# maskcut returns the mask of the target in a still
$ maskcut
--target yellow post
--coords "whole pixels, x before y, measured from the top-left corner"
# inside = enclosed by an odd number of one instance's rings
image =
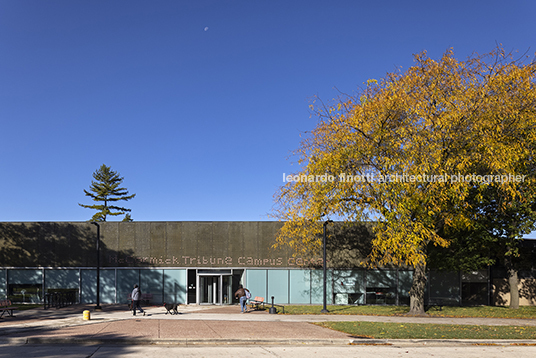
[[[88,310],[84,310],[83,313],[83,320],[90,320],[90,311]]]

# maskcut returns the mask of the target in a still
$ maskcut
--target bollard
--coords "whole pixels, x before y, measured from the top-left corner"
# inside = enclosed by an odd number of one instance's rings
[[[90,320],[90,311],[88,310],[84,310],[83,313],[83,320]]]

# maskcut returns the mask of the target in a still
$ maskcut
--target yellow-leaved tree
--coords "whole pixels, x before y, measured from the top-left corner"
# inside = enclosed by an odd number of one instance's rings
[[[424,52],[415,56],[415,65],[404,72],[389,73],[379,81],[370,80],[357,95],[340,98],[331,106],[317,105],[312,106],[319,119],[317,126],[303,141],[296,153],[301,170],[275,194],[276,204],[273,215],[284,222],[275,245],[288,245],[298,252],[321,247],[322,222],[328,217],[347,222],[374,221],[374,235],[367,264],[375,266],[406,265],[414,269],[412,287],[410,291],[410,315],[424,314],[424,294],[426,282],[427,245],[449,246],[449,241],[439,234],[446,227],[469,227],[471,223],[469,204],[465,199],[469,191],[500,181],[502,190],[513,198],[518,194],[516,180],[534,180],[530,177],[515,176],[520,162],[534,158],[536,118],[535,62],[513,58],[499,47],[489,53],[460,61],[455,58],[452,50],[448,50],[439,60],[430,59]]]

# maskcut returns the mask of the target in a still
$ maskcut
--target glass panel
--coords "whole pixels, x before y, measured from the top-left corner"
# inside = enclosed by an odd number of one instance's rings
[[[64,288],[73,289],[78,289],[79,285],[79,270],[60,269],[56,270],[45,270],[45,289],[60,289]]]
[[[268,270],[262,269],[259,270],[255,269],[247,269],[246,272],[246,285],[243,285],[251,292],[253,299],[255,296],[264,297],[267,301],[267,294],[266,287],[267,283],[266,278],[267,273],[265,272]]]
[[[171,303],[186,304],[186,276],[187,270],[164,270],[164,283],[165,287],[164,294],[164,302]],[[195,303],[195,297],[194,301],[189,303]]]
[[[367,271],[366,294],[366,304],[396,304],[396,270],[371,270]]]
[[[139,284],[139,269],[117,269],[117,303],[128,303],[135,284]],[[142,292],[144,292],[143,287],[142,288]]]
[[[479,271],[463,272],[462,275],[462,305],[466,306],[471,305],[485,305],[489,304],[488,285],[488,270],[477,270]]]
[[[205,304],[219,304],[219,293],[218,289],[220,284],[219,281],[221,276],[199,276],[200,288],[200,303]]]
[[[311,270],[311,303],[316,304],[323,304],[323,270]],[[332,304],[332,274],[331,270],[327,270],[326,275],[326,304]]]
[[[140,286],[145,304],[163,305],[163,270],[145,270],[141,269],[140,272]]]
[[[466,306],[483,305],[488,305],[488,284],[481,282],[462,282],[462,305]]]
[[[199,303],[207,303],[208,301],[208,297],[206,293],[206,282],[205,282],[209,276],[201,276],[198,278],[199,282],[198,290],[199,296]]]
[[[268,293],[266,298],[265,296],[265,303],[271,303],[271,297],[274,296],[274,303],[279,304],[288,304],[289,299],[289,295],[288,288],[289,275],[288,270],[267,270],[268,274]],[[255,296],[252,290],[252,296]]]
[[[8,273],[8,284],[42,284],[42,269],[10,269]]]
[[[43,284],[42,279],[43,270],[39,269],[27,269],[17,270],[8,270],[8,297],[12,302],[23,303],[38,303],[42,302],[42,294],[43,296],[42,288]]]
[[[96,269],[82,269],[81,272],[81,303],[87,304],[91,304],[96,303]]]
[[[7,288],[6,279],[7,270],[3,269],[0,269],[0,299],[6,299],[7,297],[7,291],[6,286]]]
[[[404,271],[400,270],[398,273],[398,305],[410,305],[410,300],[409,293],[412,285],[413,275],[413,271]]]
[[[103,304],[115,303],[116,297],[115,269],[100,269],[100,303]]]
[[[311,304],[311,270],[290,270],[290,304]]]
[[[45,290],[47,293],[56,292],[67,293],[72,295],[76,298],[76,302],[78,302],[79,296],[79,270],[67,269],[58,269],[56,270],[45,270]]]
[[[234,292],[232,290],[232,276],[226,276],[223,276],[223,293],[222,291],[223,304],[231,304],[232,302],[232,296]]]
[[[459,303],[460,285],[458,272],[449,272],[431,271],[429,277],[429,299],[433,301],[442,300],[445,304],[458,305]]]
[[[334,300],[335,304],[365,304],[364,278],[365,270],[335,270],[333,273],[333,286]]]

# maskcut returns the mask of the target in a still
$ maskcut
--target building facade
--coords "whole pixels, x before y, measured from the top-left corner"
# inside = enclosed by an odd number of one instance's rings
[[[151,304],[166,302],[193,304],[235,304],[234,293],[241,283],[255,295],[280,304],[322,304],[323,277],[321,252],[296,257],[286,248],[274,248],[275,237],[282,224],[277,222],[105,222],[94,225],[88,222],[22,222],[17,223],[0,223],[0,298],[7,297],[15,302],[41,303],[46,292],[73,292],[80,303],[95,303],[97,296],[97,274],[99,278],[100,303],[127,303],[134,284],[139,284]],[[360,265],[370,239],[370,228],[364,225],[347,232],[334,231],[330,234],[327,265],[327,290],[328,304],[408,304],[413,271],[404,268],[367,269]],[[505,302],[504,292],[498,290],[504,279],[495,276],[492,268],[468,273],[430,271],[426,299],[440,298],[453,304],[494,304]],[[521,299],[521,304],[534,304],[534,292]],[[529,287],[535,279],[526,277]]]

